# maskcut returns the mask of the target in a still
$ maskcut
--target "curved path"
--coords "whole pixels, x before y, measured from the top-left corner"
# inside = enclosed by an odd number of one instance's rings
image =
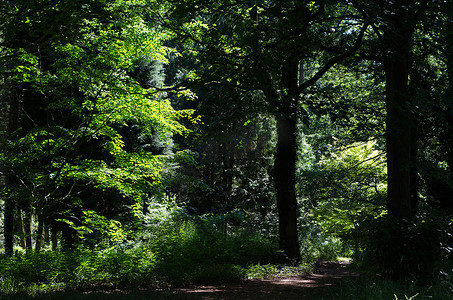
[[[252,300],[257,299],[263,300],[278,299],[313,299],[321,296],[323,289],[331,285],[340,279],[350,277],[358,276],[358,274],[350,272],[347,268],[348,262],[325,262],[318,267],[313,273],[305,275],[292,277],[256,280],[249,280],[239,283],[233,283],[221,285],[199,286],[177,289],[172,292],[176,299],[205,299],[244,300],[248,299]]]

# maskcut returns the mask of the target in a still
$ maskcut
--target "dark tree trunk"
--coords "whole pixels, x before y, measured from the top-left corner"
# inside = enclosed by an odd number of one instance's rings
[[[448,0],[445,4],[445,8],[447,21],[444,30],[444,38],[445,44],[444,49],[446,61],[448,79],[447,102],[447,108],[446,112],[447,116],[447,132],[446,137],[447,151],[447,160],[449,168],[450,175],[450,181],[453,182],[453,2]],[[446,207],[452,207],[452,204],[447,204]]]
[[[300,260],[300,250],[297,226],[297,218],[298,214],[295,187],[295,178],[297,158],[297,132],[299,95],[297,93],[299,69],[299,62],[293,58],[289,58],[283,70],[282,79],[287,95],[282,96],[276,117],[277,123],[277,147],[275,155],[274,170],[274,177],[277,199],[277,204],[279,219],[279,244],[280,248],[289,259],[296,262]]]
[[[384,43],[387,53],[385,60],[386,84],[386,94],[387,116],[386,126],[387,136],[388,199],[387,201],[389,214],[399,219],[411,218],[413,212],[411,202],[411,157],[412,135],[411,133],[413,124],[411,113],[408,108],[410,97],[408,82],[409,77],[411,57],[410,53],[412,36],[414,28],[413,22],[414,16],[410,14],[404,9],[400,8],[389,18],[390,22],[387,29],[384,33]]]
[[[277,197],[277,203],[279,219],[279,247],[290,260],[300,261],[300,252],[297,227],[297,203],[295,189],[295,175],[297,148],[296,140],[297,134],[297,120],[288,116],[282,115],[277,118],[277,147],[275,155],[274,172],[274,178]]]
[[[70,230],[69,226],[67,226],[68,228],[64,228],[61,232],[61,237],[60,241],[61,245],[61,249],[64,251],[73,251],[75,248],[75,234],[71,228]]]
[[[410,186],[411,170],[411,129],[409,113],[406,106],[409,100],[409,95],[407,87],[408,72],[407,57],[402,57],[398,60],[393,60],[386,62],[386,74],[387,128],[387,157],[388,179],[388,206],[389,214],[399,218],[408,218],[411,214],[411,199],[410,194],[411,190]]]

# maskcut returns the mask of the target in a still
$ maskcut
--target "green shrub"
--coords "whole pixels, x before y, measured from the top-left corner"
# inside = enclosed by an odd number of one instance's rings
[[[156,262],[155,254],[148,248],[142,245],[138,245],[131,248],[118,246],[102,250],[83,253],[83,259],[75,270],[75,274],[72,283],[78,286],[82,285],[105,284],[125,286],[137,286],[150,284],[154,277],[153,276],[154,265]]]
[[[150,242],[155,250],[159,259],[155,269],[156,276],[177,282],[198,281],[209,276],[202,275],[203,272],[212,273],[214,269],[218,278],[224,270],[225,281],[229,278],[236,279],[241,274],[239,267],[273,259],[277,252],[273,243],[255,234],[244,232],[240,232],[233,234],[226,234],[212,227],[200,226],[201,225],[190,221],[181,224],[172,233],[168,233],[157,240]],[[239,269],[235,268],[232,269],[228,266],[237,266]]]
[[[13,278],[9,276],[4,276],[6,275],[2,273],[2,275],[0,275],[0,295],[3,294],[9,294],[14,293],[17,287],[17,284]]]
[[[337,260],[338,257],[350,257],[352,253],[347,244],[339,237],[335,235],[323,232],[321,228],[315,225],[307,225],[301,232],[300,238],[301,246],[302,262],[309,264],[312,263],[324,261],[332,261]]]
[[[226,232],[205,222],[173,220],[170,227],[167,222],[154,227],[155,231],[145,235],[140,240],[118,243],[108,248],[85,249],[81,247],[72,253],[45,251],[38,253],[33,252],[0,258],[0,289],[3,294],[10,294],[19,291],[30,293],[55,289],[101,286],[122,287],[136,287],[153,285],[158,282],[181,283],[235,281],[246,276],[245,267],[254,264],[271,262],[278,252],[275,243],[255,233],[239,230]]]
[[[73,269],[73,266],[77,264],[76,256],[69,253],[46,251],[38,253],[32,251],[27,253],[17,253],[12,257],[2,259],[0,269],[2,276],[8,276],[13,279],[17,284],[48,283],[64,282],[69,280],[72,276],[71,270]]]

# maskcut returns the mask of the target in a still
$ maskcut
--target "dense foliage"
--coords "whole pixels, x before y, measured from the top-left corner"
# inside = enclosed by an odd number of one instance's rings
[[[345,256],[352,259],[366,273],[401,282],[440,282],[452,294],[453,220],[453,51],[453,5],[451,1],[292,1],[202,1],[106,0],[74,1],[4,1],[0,3],[0,203],[1,227],[0,294],[98,286],[121,287],[151,287],[164,284],[206,283],[300,272],[316,262]]]

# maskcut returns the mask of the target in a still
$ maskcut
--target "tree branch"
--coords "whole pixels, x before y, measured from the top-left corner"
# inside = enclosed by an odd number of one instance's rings
[[[343,53],[330,59],[313,77],[299,85],[296,91],[298,95],[305,89],[310,86],[314,84],[332,67],[337,63],[345,59],[351,55],[355,52],[361,47],[362,43],[363,37],[369,25],[368,24],[364,24],[354,45],[350,49]]]

